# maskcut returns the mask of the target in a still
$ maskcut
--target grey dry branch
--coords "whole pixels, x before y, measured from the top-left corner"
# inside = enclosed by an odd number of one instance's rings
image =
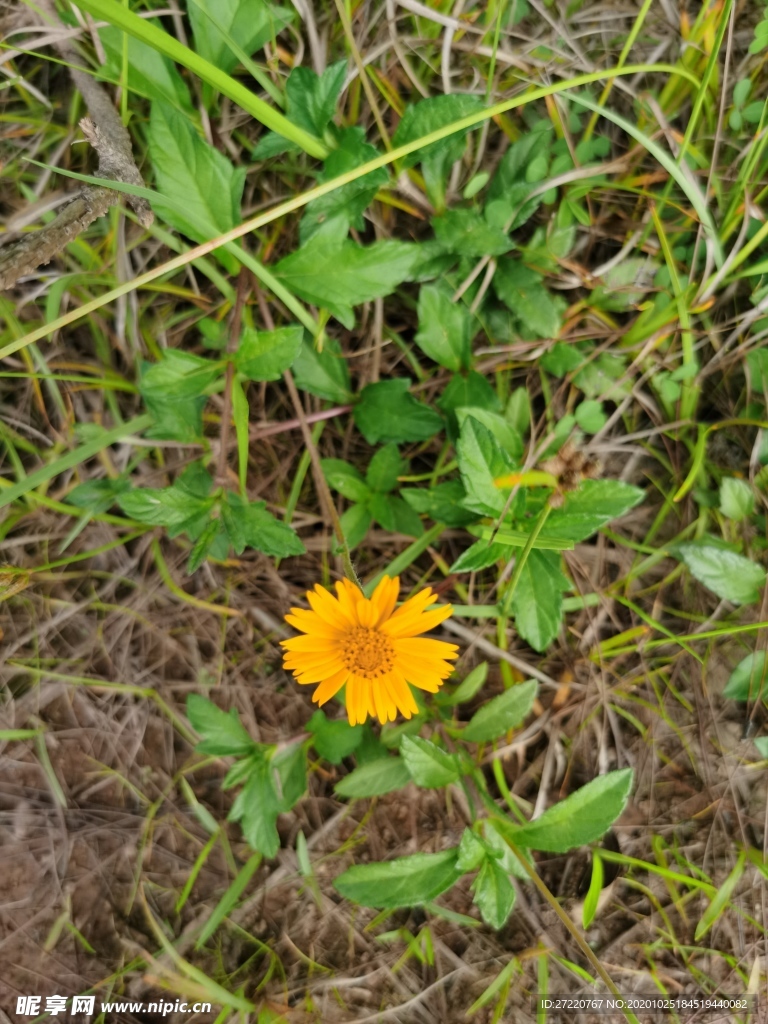
[[[119,201],[120,193],[104,187],[85,185],[64,207],[52,222],[35,232],[23,236],[0,249],[0,290],[10,289],[24,275],[47,263],[89,226]],[[82,94],[90,114],[79,122],[83,135],[99,155],[98,173],[100,177],[140,186],[144,183],[133,157],[130,137],[103,86],[78,67],[81,58],[68,39],[59,39],[56,45],[62,57],[69,65],[69,71],[75,85]],[[155,220],[150,205],[144,198],[129,196],[128,200],[143,227],[149,227]],[[54,8],[45,0],[41,0],[40,8],[48,21],[57,22]]]

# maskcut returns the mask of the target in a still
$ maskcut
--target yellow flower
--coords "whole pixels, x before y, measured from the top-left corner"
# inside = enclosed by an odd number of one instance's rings
[[[312,610],[292,608],[285,620],[305,635],[280,642],[285,649],[284,665],[301,684],[319,684],[311,699],[320,705],[328,701],[346,684],[346,704],[350,725],[363,724],[369,714],[383,723],[395,719],[398,710],[408,719],[419,710],[407,684],[435,693],[453,670],[449,662],[458,656],[458,646],[417,636],[436,626],[452,614],[450,604],[428,612],[424,610],[437,599],[429,588],[416,594],[395,609],[401,581],[384,576],[369,600],[349,579],[335,583],[337,598],[319,584],[306,595]]]

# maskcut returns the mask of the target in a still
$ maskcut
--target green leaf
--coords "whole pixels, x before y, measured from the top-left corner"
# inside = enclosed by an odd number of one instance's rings
[[[352,866],[334,881],[334,886],[342,896],[360,905],[384,909],[417,906],[435,898],[454,885],[461,875],[456,866],[457,849],[450,849],[437,853],[420,853],[384,862]]]
[[[737,862],[722,885],[717,891],[710,904],[695,927],[694,941],[698,942],[713,926],[725,911],[738,884],[743,874],[747,856],[746,852],[740,851]]]
[[[247,378],[254,381],[268,381],[280,379],[284,371],[291,367],[301,348],[304,330],[300,325],[291,325],[268,331],[257,331],[251,328],[244,328],[235,357],[235,367]]]
[[[480,690],[486,682],[488,673],[488,662],[482,662],[473,669],[456,689],[449,697],[444,697],[443,702],[448,705],[453,706],[470,701]]]
[[[187,565],[187,573],[192,576],[211,552],[222,530],[221,520],[211,519],[206,524],[194,544]]]
[[[374,519],[388,531],[402,533],[408,536],[419,537],[424,532],[422,523],[417,513],[400,497],[389,494],[373,493],[368,503],[368,507]]]
[[[108,25],[99,30],[98,35],[103,45],[107,60],[100,72],[113,82],[121,82],[123,70],[123,40],[127,39],[127,82],[129,90],[151,100],[161,100],[174,107],[191,113],[193,108],[188,88],[171,61],[151,47],[132,36],[127,36],[114,26]]]
[[[341,219],[347,229],[351,226],[363,231],[365,224],[362,215],[380,188],[388,183],[389,176],[385,168],[380,168],[336,189],[327,195],[311,201],[306,208],[300,224],[300,240],[302,244],[325,227],[332,219]],[[379,155],[375,147],[365,141],[365,133],[361,126],[336,129],[338,145],[325,160],[322,172],[318,179],[319,184],[337,177],[354,169]]]
[[[307,725],[307,730],[314,736],[313,745],[318,754],[332,764],[337,765],[341,763],[343,759],[355,751],[360,744],[363,734],[363,726],[350,726],[346,719],[334,720],[329,720],[321,710],[317,710]]]
[[[366,502],[370,496],[370,488],[359,471],[350,464],[342,460],[333,458],[321,459],[323,473],[330,487],[349,500],[356,502]]]
[[[261,136],[251,152],[251,159],[255,161],[266,160],[289,153],[298,153],[302,151],[299,145],[274,131],[267,131]]]
[[[366,505],[360,504],[352,504],[342,515],[340,520],[344,537],[350,550],[356,548],[364,539],[373,520],[372,516]],[[338,552],[334,547],[334,553],[341,553],[340,548]]]
[[[465,827],[458,849],[457,869],[465,874],[477,869],[488,856],[486,845],[471,829]]]
[[[548,372],[559,378],[563,377],[568,373],[581,367],[584,361],[584,353],[573,343],[558,342],[546,353],[542,357],[540,361],[542,367]]]
[[[85,481],[73,488],[66,496],[67,503],[76,507],[87,509],[94,514],[102,513],[108,510],[116,501],[118,495],[129,490],[131,486],[129,481],[122,476],[116,479],[106,478]]]
[[[426,440],[438,433],[444,424],[440,416],[427,406],[420,403],[408,392],[411,382],[408,378],[396,378],[366,385],[360,395],[360,400],[353,412],[354,422],[369,444],[384,442],[399,443]]]
[[[609,269],[602,277],[602,282],[590,295],[588,302],[608,311],[622,311],[638,304],[652,287],[654,276],[658,268],[657,264],[645,257],[628,257]]]
[[[508,420],[500,414],[487,409],[472,406],[468,407],[460,407],[455,410],[460,431],[467,417],[472,417],[488,429],[508,454],[516,461],[521,460],[524,450],[523,439]]]
[[[196,51],[213,65],[227,73],[232,72],[239,63],[239,58],[231,49],[224,34],[230,36],[250,56],[276,36],[293,19],[293,11],[264,0],[190,0],[187,9],[193,31]]]
[[[746,656],[736,667],[731,674],[723,692],[723,697],[738,701],[757,701],[764,695],[768,696],[768,657],[765,651],[756,651]]]
[[[503,830],[502,822],[506,823],[504,819],[493,818],[483,820],[483,828],[484,838],[487,846],[498,860],[506,873],[524,881],[529,881],[529,874],[519,859],[513,852],[504,838],[500,826]]]
[[[475,407],[494,412],[502,412],[502,407],[496,392],[485,377],[472,369],[468,374],[457,374],[453,376],[437,403],[438,407],[444,412],[450,412],[462,407]]]
[[[740,521],[751,515],[754,510],[755,502],[754,494],[751,487],[747,481],[732,477],[725,477],[720,483],[720,512],[732,521]]]
[[[761,599],[766,579],[766,569],[739,554],[705,542],[699,543],[689,543],[676,545],[674,552],[685,564],[696,579],[722,599],[737,604],[751,604]]]
[[[629,768],[610,772],[595,779],[546,811],[536,820],[514,831],[513,837],[516,844],[532,849],[560,853],[599,839],[621,814],[626,804],[633,782],[633,770]]]
[[[166,526],[170,537],[175,537],[200,521],[205,521],[214,505],[214,499],[195,496],[178,483],[164,489],[136,488],[117,495],[116,502],[125,513],[137,521],[148,524]]]
[[[222,364],[178,349],[167,349],[160,360],[153,364],[144,364],[140,380],[139,389],[145,401],[164,403],[200,396],[222,373]]]
[[[515,467],[514,463],[487,428],[471,415],[464,420],[456,447],[459,469],[467,496],[464,502],[465,507],[482,515],[498,515],[504,508],[507,500],[504,490],[496,486],[495,480],[511,472]]]
[[[199,743],[196,748],[199,752],[216,756],[243,756],[252,754],[256,745],[243,726],[235,709],[231,709],[229,713],[224,712],[209,700],[197,694],[188,694],[186,709],[188,718],[195,731],[203,737],[203,742]]]
[[[412,737],[405,735],[400,746],[401,755],[415,783],[422,788],[440,788],[456,782],[461,775],[457,758],[434,744],[417,736]]]
[[[432,225],[437,239],[445,250],[467,257],[498,256],[508,252],[513,246],[508,234],[497,227],[490,225],[477,210],[466,208],[455,208],[432,220]]]
[[[297,387],[319,397],[338,404],[348,404],[352,398],[348,367],[338,342],[334,339],[326,336],[323,351],[318,351],[310,341],[305,339],[294,362],[292,370]]]
[[[493,565],[500,560],[509,561],[508,547],[497,543],[490,543],[485,538],[476,542],[460,555],[450,568],[451,573],[476,571]]]
[[[266,510],[264,501],[249,503],[238,495],[231,492],[226,492],[225,501],[238,523],[245,545],[268,555],[279,558],[302,554],[306,551],[303,543],[291,527],[277,519]]]
[[[454,372],[468,368],[471,356],[471,335],[474,318],[462,302],[452,302],[451,289],[438,285],[423,285],[420,290],[418,304],[419,328],[414,339],[423,352],[437,363]]]
[[[607,420],[607,416],[604,410],[602,403],[596,400],[585,400],[578,405],[575,410],[576,424],[587,434],[595,434],[604,427]]]
[[[467,525],[476,519],[476,514],[462,507],[466,494],[460,481],[452,480],[427,488],[403,488],[400,492],[403,499],[418,513],[427,515],[436,522],[455,527]]]
[[[538,170],[542,169],[542,157],[544,157],[544,174],[552,139],[552,126],[550,122],[541,121],[508,148],[501,161],[487,192],[485,215],[491,224],[502,230],[514,230],[528,221],[543,200],[541,196],[527,199],[535,187],[535,175],[530,175],[526,172],[531,164],[538,160]]]
[[[364,247],[349,240],[341,241],[321,235],[315,235],[298,250],[281,260],[274,269],[275,275],[293,292],[305,300],[329,311],[347,328],[351,330],[355,323],[352,307],[389,294],[402,282],[408,279],[417,256],[417,248],[414,244],[390,240],[380,241]]]
[[[228,815],[228,820],[240,822],[244,838],[253,849],[270,858],[275,856],[280,846],[280,841],[276,827],[281,801],[275,788],[273,774],[269,765],[261,759],[253,763],[247,782],[236,798]]]
[[[334,786],[336,794],[348,798],[362,798],[376,796],[401,789],[411,781],[411,776],[403,759],[391,757],[380,757],[357,768]]]
[[[286,82],[287,115],[292,122],[303,128],[311,134],[321,138],[334,115],[337,103],[346,77],[347,61],[342,60],[331,65],[319,76],[310,68],[302,66],[294,67]]]
[[[564,303],[560,298],[553,295],[543,286],[541,276],[529,270],[513,259],[499,260],[494,279],[494,288],[499,298],[514,314],[535,338],[555,338],[559,334]]]
[[[761,758],[768,759],[768,736],[763,736],[754,738],[754,744]]]
[[[483,105],[482,98],[473,95],[456,93],[427,98],[407,107],[392,140],[396,147],[415,140],[481,109]],[[470,129],[464,129],[444,139],[407,156],[403,163],[407,168],[421,162],[428,196],[438,210],[444,207],[444,185],[451,167],[463,154],[466,144],[465,137]]]
[[[584,929],[588,929],[594,919],[598,906],[600,896],[603,886],[604,875],[602,859],[596,849],[592,855],[592,870],[590,884],[584,902],[582,912],[582,925]]]
[[[306,754],[303,743],[299,742],[274,752],[271,761],[271,767],[279,801],[279,812],[284,813],[292,809],[306,793],[307,781]]]
[[[397,485],[398,477],[406,472],[408,463],[401,458],[397,446],[392,442],[380,448],[373,456],[366,473],[366,482],[371,489],[378,492],[386,493],[392,491]]]
[[[536,651],[543,652],[559,633],[562,621],[562,593],[572,587],[560,569],[561,556],[557,553],[534,548],[530,551],[513,596],[511,606],[517,631]]]
[[[513,686],[502,694],[489,701],[477,711],[462,733],[462,737],[465,741],[478,743],[493,740],[519,725],[529,713],[536,696],[538,685],[533,679]]]
[[[635,486],[616,480],[585,480],[577,491],[567,494],[563,507],[551,513],[541,532],[542,537],[555,538],[577,542],[585,539],[609,522],[623,515],[643,500],[644,492]]]
[[[488,858],[483,862],[478,875],[472,886],[474,900],[485,922],[493,928],[500,929],[506,923],[515,901],[515,890],[502,866],[496,859]]]
[[[183,210],[176,205],[165,205],[159,200],[153,200],[153,208],[172,226],[197,242],[203,242],[231,229],[240,222],[240,206],[245,177],[245,167],[235,168],[229,160],[200,137],[188,118],[165,103],[156,100],[152,105],[148,136],[149,150],[159,192],[183,206]],[[227,265],[235,265],[232,257],[217,249],[220,259]]]

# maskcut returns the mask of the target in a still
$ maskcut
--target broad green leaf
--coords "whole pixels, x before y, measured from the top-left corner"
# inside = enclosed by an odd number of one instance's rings
[[[518,858],[512,851],[498,827],[499,819],[494,818],[483,820],[483,832],[486,845],[493,853],[506,873],[524,881],[529,881],[529,874]]]
[[[231,510],[233,517],[237,519],[245,545],[274,557],[284,557],[301,554],[306,550],[303,543],[291,527],[277,519],[267,511],[264,502],[249,503],[234,493],[226,492],[225,499]]]
[[[333,117],[346,75],[347,61],[343,60],[328,66],[320,77],[309,67],[299,66],[294,68],[288,78],[286,84],[287,115],[292,122],[303,128],[312,135],[322,138],[325,130]]]
[[[440,788],[456,782],[460,776],[460,770],[456,756],[445,751],[434,744],[417,736],[404,736],[400,749],[401,755],[415,783],[422,788]]]
[[[223,373],[222,364],[179,349],[167,349],[160,360],[153,364],[144,364],[140,380],[139,389],[144,399],[164,403],[200,396]]]
[[[485,210],[485,215],[489,222],[501,230],[514,230],[528,220],[542,202],[542,195],[527,199],[535,187],[537,175],[527,174],[528,168],[537,161],[540,169],[544,158],[544,176],[546,172],[546,164],[552,140],[552,126],[550,122],[541,121],[523,135],[521,139],[510,146],[503,157],[488,189]]]
[[[514,247],[507,233],[497,227],[491,226],[477,210],[468,208],[455,208],[432,220],[432,225],[437,239],[445,250],[467,257],[498,256],[507,252]]]
[[[570,343],[557,342],[550,350],[543,355],[540,361],[541,366],[548,372],[559,378],[563,377],[568,373],[578,369],[583,365],[585,354],[577,345]]]
[[[268,331],[257,331],[251,328],[244,328],[235,357],[235,364],[239,372],[249,379],[255,381],[264,381],[279,380],[285,370],[291,367],[301,348],[304,330],[300,325],[291,325]]]
[[[400,493],[403,499],[418,513],[427,515],[436,522],[455,527],[467,525],[477,518],[476,514],[462,507],[466,494],[460,481],[452,480],[430,487],[401,489]]]
[[[365,247],[349,240],[341,241],[316,234],[298,250],[281,260],[274,269],[275,274],[287,287],[301,298],[329,311],[349,330],[354,326],[353,307],[376,298],[388,295],[402,282],[408,279],[416,258],[417,248],[414,244],[390,240],[379,241]]]
[[[115,502],[118,495],[131,489],[131,484],[124,476],[115,479],[107,478],[88,480],[74,487],[66,496],[67,503],[76,507],[87,509],[95,514],[107,511]]]
[[[762,696],[768,697],[768,657],[765,651],[756,651],[746,656],[736,667],[731,674],[723,692],[723,697],[738,701],[756,701]]]
[[[400,497],[390,494],[373,493],[368,503],[368,507],[375,520],[389,532],[403,533],[408,536],[419,537],[424,531],[421,521],[417,513]]]
[[[420,853],[384,862],[352,866],[334,881],[334,886],[342,896],[360,905],[384,909],[417,906],[435,898],[454,885],[461,875],[456,866],[457,849],[450,849],[437,853]]]
[[[608,418],[604,410],[602,403],[596,400],[585,400],[578,405],[575,410],[576,424],[587,434],[596,434],[605,424]]]
[[[148,137],[149,149],[158,191],[177,203],[181,201],[183,208],[153,199],[153,207],[168,223],[195,241],[202,242],[229,230],[240,222],[240,206],[245,176],[245,167],[235,168],[229,160],[200,137],[188,118],[165,103],[156,100],[152,105]],[[234,263],[232,257],[217,250],[225,265]]]
[[[342,460],[333,458],[321,459],[323,473],[330,487],[349,500],[355,502],[366,502],[370,496],[370,489],[362,475],[354,466]]]
[[[142,523],[165,526],[170,537],[174,537],[185,531],[199,520],[206,520],[214,504],[214,498],[200,498],[177,484],[161,489],[135,488],[116,495],[116,502],[127,515]]]
[[[502,694],[492,699],[477,711],[462,733],[462,737],[465,741],[479,743],[493,740],[522,723],[529,713],[535,699],[538,687],[536,681],[531,680],[513,686]]]
[[[761,737],[755,737],[754,742],[755,746],[762,759],[768,759],[768,736],[763,736]]]
[[[482,515],[498,515],[504,508],[507,500],[504,491],[495,484],[496,479],[510,473],[515,467],[513,461],[499,444],[491,432],[474,417],[468,416],[464,421],[456,447],[459,469],[467,496],[464,501],[465,507]]]
[[[311,201],[306,208],[300,224],[300,239],[302,244],[315,234],[323,231],[329,220],[342,218],[347,229],[351,226],[363,231],[365,224],[362,215],[380,188],[388,183],[389,176],[385,168],[380,168],[336,189],[325,196]],[[323,169],[318,179],[319,184],[337,177],[373,159],[379,155],[375,147],[366,142],[363,128],[359,126],[337,129],[337,148],[332,150],[324,162]]]
[[[244,756],[252,753],[256,745],[241,723],[236,710],[232,708],[227,714],[209,700],[197,694],[188,694],[186,709],[188,718],[195,731],[203,737],[203,741],[195,747],[199,752],[216,756]]]
[[[500,929],[506,923],[515,901],[515,890],[502,866],[496,859],[488,858],[482,864],[478,875],[472,884],[473,898],[485,922],[493,928]]]
[[[751,515],[754,510],[755,502],[753,490],[747,481],[733,477],[725,477],[720,483],[720,512],[732,521],[740,521]]]
[[[365,504],[352,504],[342,515],[340,520],[344,537],[350,550],[354,549],[363,541],[374,518]],[[335,553],[341,553],[341,549],[337,552],[334,548]]]
[[[450,289],[437,285],[423,285],[420,290],[418,304],[419,327],[415,337],[416,342],[424,353],[436,362],[454,372],[468,368],[471,356],[471,332],[474,318],[462,302],[452,302]]]
[[[707,543],[688,543],[676,545],[674,552],[682,560],[696,579],[722,599],[738,604],[751,604],[761,599],[766,580],[766,573],[763,567],[736,553]]]
[[[271,768],[279,802],[279,809],[282,814],[291,810],[306,793],[307,785],[307,777],[306,754],[303,743],[294,744],[274,752],[271,759]]]
[[[192,575],[212,551],[217,540],[223,529],[221,521],[216,519],[211,519],[205,525],[202,531],[195,541],[187,563],[187,574]]]
[[[513,596],[511,606],[517,631],[536,651],[543,652],[559,633],[562,622],[562,594],[572,586],[560,569],[561,556],[557,553],[534,548],[530,551]]]
[[[263,0],[189,0],[187,8],[193,31],[196,51],[216,67],[227,73],[233,71],[239,62],[239,58],[231,49],[224,34],[231,37],[250,56],[278,34],[293,19],[294,11]]]
[[[398,477],[407,471],[407,462],[400,456],[397,446],[392,442],[381,447],[373,456],[366,472],[366,482],[371,489],[378,492],[386,493],[392,491],[397,485]]]
[[[334,786],[337,795],[349,798],[362,798],[376,796],[401,789],[411,781],[411,776],[403,759],[391,757],[380,757],[357,768]]]
[[[188,88],[171,61],[148,45],[108,24],[98,31],[107,59],[100,73],[113,82],[121,82],[123,70],[123,40],[127,40],[127,82],[129,90],[150,100],[161,100],[172,106],[191,113],[193,108]]]
[[[541,275],[537,274],[513,259],[505,259],[499,261],[494,278],[494,288],[499,298],[531,334],[537,338],[555,338],[559,334],[562,314],[565,308],[563,301],[548,291],[542,283]]]
[[[356,425],[370,445],[382,442],[399,443],[426,440],[438,433],[444,424],[441,417],[430,408],[416,400],[409,392],[411,381],[407,378],[397,378],[366,385],[360,395],[360,400],[354,409],[353,416]]]
[[[541,536],[548,538],[558,538],[577,542],[585,539],[609,522],[623,515],[643,500],[645,494],[641,489],[618,480],[585,480],[578,490],[567,494],[563,507],[551,513],[541,532]]]
[[[597,778],[547,810],[536,820],[514,831],[513,837],[516,844],[532,849],[560,853],[599,839],[623,812],[633,783],[633,770],[628,768],[610,772]]]
[[[338,342],[334,338],[326,337],[323,351],[318,351],[310,341],[305,339],[294,362],[292,370],[297,387],[319,397],[338,404],[346,404],[352,399],[352,395],[347,364]]]
[[[332,764],[337,765],[346,757],[356,750],[362,740],[363,726],[350,726],[346,719],[334,720],[329,720],[322,710],[317,710],[305,728],[314,736],[313,745],[320,756],[324,758]]]
[[[501,403],[494,389],[485,377],[472,370],[465,374],[457,374],[452,377],[437,403],[439,408],[446,413],[461,407],[476,407],[495,412],[502,412]]]
[[[516,461],[521,460],[524,450],[524,444],[522,438],[508,420],[499,413],[491,411],[485,408],[471,407],[460,407],[455,410],[460,431],[467,417],[472,417],[488,429],[508,454]]]
[[[471,829],[465,827],[458,849],[457,869],[464,873],[468,873],[477,869],[488,856],[486,845]]]
[[[492,565],[501,560],[509,561],[509,547],[496,543],[491,543],[487,540],[481,538],[460,555],[450,568],[450,572],[466,572],[475,571]]]
[[[280,812],[281,800],[275,788],[272,770],[266,762],[255,762],[243,788],[236,798],[228,815],[228,820],[240,822],[244,837],[251,847],[269,858],[274,857],[280,846],[280,842],[276,827],[276,821]]]

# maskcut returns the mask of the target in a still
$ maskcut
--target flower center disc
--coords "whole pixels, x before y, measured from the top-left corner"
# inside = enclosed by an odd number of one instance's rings
[[[390,638],[376,630],[364,627],[356,627],[348,632],[344,639],[342,655],[346,667],[357,675],[371,680],[387,673],[394,666],[395,652]]]

